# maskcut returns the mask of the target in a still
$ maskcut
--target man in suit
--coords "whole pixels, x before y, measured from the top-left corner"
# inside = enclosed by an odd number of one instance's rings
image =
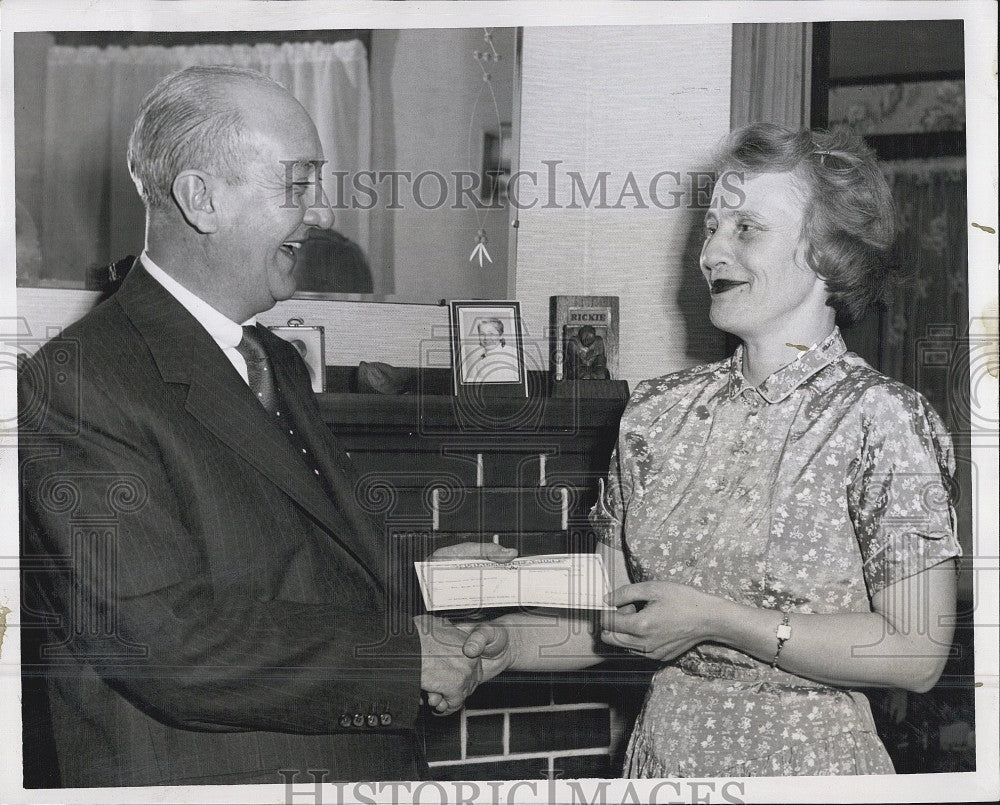
[[[322,150],[309,114],[284,89],[259,74],[234,68],[189,68],[165,79],[144,99],[129,144],[129,167],[147,210],[146,249],[115,294],[42,348],[19,373],[25,643],[33,623],[47,625],[24,658],[25,680],[43,671],[61,786],[286,782],[295,771],[330,780],[421,779],[426,768],[413,728],[424,688],[440,713],[455,710],[481,675],[480,660],[463,657],[464,632],[427,614],[411,620],[395,612],[387,535],[357,506],[350,461],[321,420],[305,366],[294,348],[254,322],[254,316],[293,294],[295,254],[310,231],[333,223],[318,184]]]

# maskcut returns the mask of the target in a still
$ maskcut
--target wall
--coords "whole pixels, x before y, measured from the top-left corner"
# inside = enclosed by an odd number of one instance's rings
[[[415,178],[427,170],[449,176],[447,200],[441,205],[442,187],[432,176],[420,183],[419,194],[430,210],[414,202],[410,182],[400,180],[400,210],[373,210],[372,260],[407,267],[395,273],[395,293],[403,299],[434,301],[445,295],[456,299],[505,298],[507,291],[507,210],[503,208],[477,210],[466,200],[458,210],[453,171],[481,171],[484,130],[495,131],[498,112],[502,122],[511,123],[516,28],[495,28],[492,35],[502,61],[489,65],[496,102],[487,90],[475,52],[486,50],[482,28],[374,30],[371,68],[373,103],[375,109],[373,161],[375,169],[406,171]],[[469,262],[479,228],[486,230],[492,263]],[[388,182],[378,185],[388,195]]]
[[[620,374],[631,383],[722,355],[723,339],[707,322],[708,295],[697,269],[702,212],[685,208],[659,210],[647,189],[659,171],[677,171],[687,185],[686,172],[707,168],[712,150],[729,131],[731,26],[712,26],[616,27],[525,29],[523,51],[521,169],[547,172],[542,160],[560,160],[555,187],[557,205],[548,207],[550,187],[540,188],[541,203],[520,213],[516,288],[530,336],[543,337],[548,320],[548,297],[555,294],[604,294],[620,296]],[[578,170],[590,187],[600,171],[609,171],[606,208],[559,209],[572,199],[572,184],[564,172]],[[632,171],[646,209],[630,198],[623,199],[624,209],[613,209]],[[669,207],[675,186],[667,177],[657,184],[659,203]]]
[[[326,326],[326,364],[331,365],[356,365],[361,360],[382,361],[399,366],[420,366],[421,345],[431,338],[436,343],[447,343],[448,309],[439,306],[356,302],[334,302],[295,299],[280,303],[257,318],[266,325],[286,324],[290,317],[301,317],[307,325]],[[98,292],[27,288],[17,288],[18,313],[33,338],[46,338],[79,318],[93,305]],[[25,348],[32,351],[35,345],[28,343]]]
[[[38,214],[42,201],[42,134],[44,130],[44,104],[21,100],[35,98],[44,91],[46,76],[46,58],[48,49],[55,41],[53,34],[46,32],[23,32],[15,35],[14,60],[14,84],[15,100],[20,102],[15,108],[15,147],[18,157],[15,163],[17,196],[36,217],[36,221],[41,220]]]
[[[538,204],[520,212],[515,297],[521,301],[528,338],[542,339],[548,324],[548,296],[555,294],[608,294],[621,296],[621,375],[633,385],[639,380],[722,355],[722,337],[707,323],[707,297],[696,270],[701,212],[684,208],[659,210],[648,197],[648,180],[660,170],[684,172],[707,167],[711,150],[728,132],[731,33],[728,25],[618,28],[527,28],[524,35],[523,56],[521,169],[539,172]],[[327,364],[349,364],[368,359],[412,366],[419,365],[422,339],[438,339],[449,321],[446,307],[290,300],[261,317],[266,324],[284,323],[293,315],[327,328]],[[547,209],[544,160],[561,160],[558,170],[579,170],[589,187],[599,170],[608,170],[608,206],[615,205],[629,170],[633,171],[648,209]],[[89,297],[71,291],[18,289],[19,308],[35,335],[76,320]],[[569,180],[562,176],[554,187],[558,200],[570,200]],[[658,197],[666,205],[675,186],[664,180]]]
[[[620,775],[623,740],[631,730],[636,704],[627,698],[644,694],[647,683],[646,677],[631,685],[586,681],[578,675],[553,674],[551,679],[526,681],[511,672],[476,690],[461,711],[449,717],[424,716],[420,724],[432,780],[490,780],[608,778]]]

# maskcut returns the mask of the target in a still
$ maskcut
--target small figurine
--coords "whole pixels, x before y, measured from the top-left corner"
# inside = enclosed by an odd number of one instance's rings
[[[596,331],[594,327],[588,324],[580,327],[572,336],[567,339],[565,350],[565,379],[574,380],[609,379],[610,375],[607,368],[606,351],[604,340]]]

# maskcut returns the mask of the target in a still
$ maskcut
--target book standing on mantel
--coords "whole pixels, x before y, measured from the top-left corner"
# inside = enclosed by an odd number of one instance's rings
[[[551,351],[550,359],[553,381],[592,380],[619,380],[618,344],[619,340],[619,298],[615,296],[558,295],[550,297]]]

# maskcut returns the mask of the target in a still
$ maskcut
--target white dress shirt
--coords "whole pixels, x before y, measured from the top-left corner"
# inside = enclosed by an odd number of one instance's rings
[[[236,348],[243,337],[242,325],[237,324],[179,283],[151,260],[147,252],[143,251],[140,259],[149,274],[165,288],[204,328],[217,344],[245,382],[249,384],[246,361]],[[243,323],[248,326],[255,324],[255,317]]]
[[[462,379],[464,383],[517,383],[521,377],[519,368],[517,352],[513,345],[505,343],[488,350],[481,346],[468,353],[463,363]]]

